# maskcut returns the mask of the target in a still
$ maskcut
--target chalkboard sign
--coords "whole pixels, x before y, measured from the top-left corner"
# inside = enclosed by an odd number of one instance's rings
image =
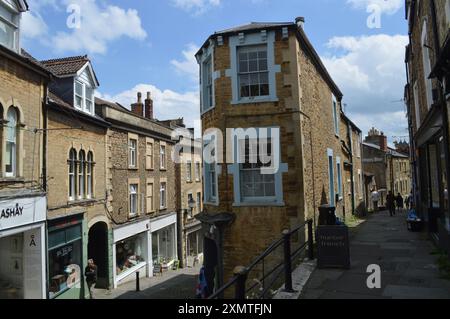
[[[329,268],[337,268],[350,269],[350,253],[349,234],[348,227],[344,226],[318,226],[316,236],[318,248],[318,269]]]

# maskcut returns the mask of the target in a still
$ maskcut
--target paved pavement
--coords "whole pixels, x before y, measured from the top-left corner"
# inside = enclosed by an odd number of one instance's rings
[[[161,276],[150,278],[141,278],[140,283],[141,292],[136,292],[136,282],[132,281],[119,286],[117,289],[110,291],[96,289],[94,292],[95,299],[181,299],[195,299],[195,291],[200,267],[188,268],[175,271],[171,271]]]
[[[391,218],[387,212],[381,212],[371,217],[359,227],[351,237],[351,254],[352,268],[346,271],[340,270],[314,270],[299,299],[450,299],[450,281],[441,278],[436,262],[438,257],[432,254],[435,248],[424,233],[413,233],[408,231],[406,227],[406,217],[404,213]],[[373,264],[381,265],[382,273],[382,288],[370,290],[367,286],[367,280],[369,276],[366,272],[368,266]]]

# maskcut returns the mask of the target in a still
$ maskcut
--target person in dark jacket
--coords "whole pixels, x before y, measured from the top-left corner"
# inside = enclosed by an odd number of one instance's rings
[[[392,191],[390,191],[387,196],[386,199],[387,208],[388,208],[391,217],[392,217],[396,215],[395,202],[395,197]]]
[[[399,213],[401,213],[403,211],[404,205],[404,200],[401,194],[399,192],[396,198],[396,205]]]
[[[85,269],[85,273],[86,281],[88,286],[90,297],[90,299],[94,299],[93,294],[93,290],[96,284],[97,280],[97,267],[95,264],[93,259],[89,259],[88,261],[88,265]]]

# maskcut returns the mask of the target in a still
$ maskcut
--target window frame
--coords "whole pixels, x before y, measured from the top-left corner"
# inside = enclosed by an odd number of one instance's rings
[[[137,169],[138,157],[137,158],[138,141],[139,140],[134,137],[129,137],[129,154],[128,152],[129,160],[129,168],[132,169]],[[133,143],[134,141],[135,145],[133,147]]]
[[[84,150],[80,150],[78,156],[78,191],[77,196],[78,200],[82,200],[86,198],[86,154]]]
[[[87,155],[86,162],[86,199],[90,199],[94,198],[94,159],[93,152],[89,151]]]
[[[84,98],[85,100],[84,84],[83,82],[77,79],[75,79],[74,86],[74,104],[75,108],[79,110],[83,110],[85,109],[84,105],[85,103]],[[77,92],[77,84],[81,86],[81,94],[83,95],[79,95]],[[81,106],[77,105],[77,97],[81,99]]]
[[[68,162],[69,166],[69,174],[68,173],[69,179],[69,201],[75,201],[77,197],[78,190],[77,189],[77,178],[78,180],[77,174],[78,170],[77,165],[77,155],[78,153],[75,148],[72,148],[69,152],[69,158]],[[73,165],[73,173],[70,172],[71,170],[71,165]]]
[[[204,60],[201,65],[202,67],[202,112],[206,112],[214,108],[214,93],[213,60],[212,54],[209,54]]]
[[[160,210],[166,210],[167,208],[167,183],[166,181],[162,181],[161,183],[160,181]]]
[[[265,99],[270,97],[270,84],[269,75],[270,77],[268,54],[269,56],[268,48],[267,44],[262,44],[258,45],[239,46],[237,49],[237,68],[238,94],[239,101],[246,100]],[[257,75],[258,79],[258,95],[252,95],[252,86],[257,86],[252,84],[252,76],[254,76]],[[248,86],[247,84],[248,91],[248,95],[243,95],[242,92],[242,78],[247,76],[248,80]],[[256,71],[250,71],[250,65],[251,61],[256,62]],[[266,70],[260,69],[261,60],[266,60]],[[241,70],[241,64],[245,61],[247,64],[247,71]],[[267,84],[267,94],[262,94],[262,86]],[[265,75],[267,79],[267,83],[264,83],[261,79],[261,75]],[[250,53],[256,53],[256,59],[250,59]],[[241,55],[246,54],[248,58],[245,60],[241,60]],[[265,53],[265,59],[259,57],[260,53]]]
[[[167,169],[166,164],[167,166],[166,160],[167,162],[166,153],[167,149],[165,144],[160,144],[160,170],[165,170]]]
[[[333,150],[329,149],[328,148],[327,154],[328,168],[329,187],[330,205],[335,207],[336,203],[336,193],[335,186],[334,165],[334,157]]]
[[[186,181],[189,183],[193,181],[192,176],[192,161],[190,160],[189,159],[186,163]]]
[[[20,122],[20,116],[19,112],[16,107],[10,106],[6,114],[7,118],[6,133],[4,138],[5,140],[5,145],[4,168],[4,174],[6,178],[16,178],[19,174],[18,170],[19,166],[19,143],[20,139],[18,135],[19,135],[20,130],[19,126]],[[10,160],[11,171],[8,171],[7,166],[7,150],[9,143],[11,146],[10,155],[9,162]],[[14,121],[15,125],[11,126],[10,112],[15,116]],[[10,135],[15,137],[13,139],[9,139]]]
[[[150,214],[155,212],[154,197],[154,181],[152,180],[148,180],[146,186],[146,208],[147,214]],[[149,204],[150,202],[150,206]]]
[[[200,171],[201,173],[201,167],[200,162],[195,162],[195,178],[196,182],[200,182],[201,180],[201,176],[199,175],[201,175]]]
[[[339,133],[340,128],[339,121],[340,116],[339,115],[339,105],[337,100],[335,96],[333,94],[332,96],[332,105],[334,130],[336,137],[339,137],[340,135],[340,131]]]
[[[147,138],[146,141],[146,169],[149,170],[154,170],[154,140],[152,139]]]
[[[140,215],[139,214],[139,185],[138,183],[130,182],[129,187],[128,185],[129,197],[129,218],[135,218]],[[134,205],[135,211],[133,214],[133,197],[135,199],[135,203]],[[132,189],[135,188],[134,190]]]
[[[340,157],[336,157],[336,163],[337,181],[336,179],[337,185],[337,195],[338,195],[340,200],[344,199],[343,198],[343,192],[342,173],[342,166],[341,159]]]
[[[12,33],[12,46],[7,43],[2,43],[0,44],[11,50],[17,52],[19,51],[20,43],[20,29],[19,25],[20,17],[20,13],[7,6],[0,2],[0,10],[9,15],[11,15],[9,19],[0,13],[0,23],[3,23],[7,29],[9,29]]]

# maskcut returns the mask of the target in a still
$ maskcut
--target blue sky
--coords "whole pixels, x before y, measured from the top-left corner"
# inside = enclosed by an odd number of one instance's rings
[[[128,105],[133,102],[136,92],[151,90],[155,100],[156,114],[160,119],[171,117],[184,117],[190,126],[194,126],[194,121],[198,116],[198,90],[197,67],[193,54],[212,32],[253,21],[293,21],[297,15],[306,17],[305,27],[307,34],[345,96],[346,110],[355,122],[366,132],[374,124],[390,137],[407,135],[403,104],[398,102],[403,96],[403,88],[405,81],[403,58],[407,31],[404,15],[404,0],[233,0],[79,0],[29,0],[30,10],[23,19],[23,46],[39,59],[44,59],[74,55],[89,54],[101,84],[99,95]],[[66,22],[69,15],[66,8],[75,2],[81,10],[81,29],[68,29]],[[369,28],[367,21],[372,12],[380,13],[380,28]]]

